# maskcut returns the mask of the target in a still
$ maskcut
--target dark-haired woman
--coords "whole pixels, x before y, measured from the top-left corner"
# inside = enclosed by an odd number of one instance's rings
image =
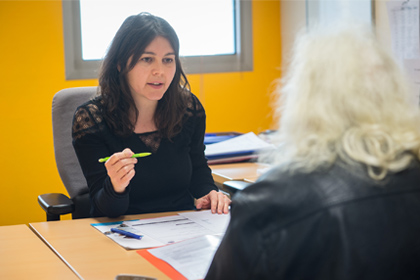
[[[89,187],[92,206],[90,215],[114,217],[130,214],[197,209],[211,209],[213,213],[228,213],[230,200],[215,187],[204,153],[205,111],[198,99],[189,90],[189,85],[180,63],[178,38],[174,30],[164,19],[145,13],[127,18],[116,34],[104,59],[99,78],[99,93],[96,98],[82,105],[76,110],[73,121],[73,145]],[[150,152],[150,156],[139,159],[130,157],[135,153]],[[110,156],[105,164],[99,163],[97,159]]]

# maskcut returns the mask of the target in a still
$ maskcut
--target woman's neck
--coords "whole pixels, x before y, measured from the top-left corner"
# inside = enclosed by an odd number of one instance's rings
[[[138,115],[137,119],[135,123],[134,132],[137,133],[142,133],[156,131],[157,127],[155,123],[154,117],[156,110],[157,106],[157,102],[146,102],[139,104],[137,102],[136,106],[138,111]]]

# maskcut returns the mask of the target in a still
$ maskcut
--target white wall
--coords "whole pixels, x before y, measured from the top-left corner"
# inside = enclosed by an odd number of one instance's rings
[[[290,56],[290,52],[296,35],[301,29],[305,27],[306,23],[306,6],[305,8],[306,0],[282,0],[280,4],[281,14],[280,12],[281,32],[282,60],[282,64],[283,68],[287,67],[288,59]]]
[[[381,41],[385,47],[386,47],[390,50],[392,46],[391,43],[391,39],[389,23],[386,4],[389,0],[375,0],[375,5],[374,9],[375,13],[375,19],[376,33],[378,37],[379,41]]]

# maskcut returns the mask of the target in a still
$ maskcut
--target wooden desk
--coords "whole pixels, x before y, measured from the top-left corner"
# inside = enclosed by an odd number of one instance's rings
[[[79,279],[48,247],[25,225],[15,225],[11,226],[0,226],[0,279]]]
[[[120,246],[109,238],[90,225],[91,223],[106,222],[167,216],[173,214],[177,214],[174,212],[170,213],[160,213],[137,215],[124,216],[116,219],[102,218],[94,218],[35,223],[31,223],[30,226],[59,256],[74,271],[83,279],[87,280],[91,279],[112,280],[119,274],[131,274],[155,277],[160,280],[171,279],[151,264],[137,253],[136,250],[127,250]]]
[[[263,171],[267,168],[269,168],[269,165],[259,163],[249,162],[242,163],[223,164],[217,165],[209,165],[212,170],[213,177],[215,182],[220,185],[229,180],[242,180],[247,181],[252,183],[256,181],[258,177],[262,174],[261,171]]]
[[[171,279],[151,264],[137,253],[136,250],[127,250],[123,248],[91,226],[91,223],[108,222],[135,219],[154,218],[152,217],[166,216],[174,213],[160,213],[137,215],[123,216],[116,219],[102,218],[94,218],[35,223],[30,223],[31,228],[58,256],[77,275],[81,278],[86,280],[93,279],[114,280],[115,276],[119,274],[131,274],[149,276],[154,277],[160,280]],[[213,176],[216,182],[221,183],[227,180],[246,180],[252,182],[256,180],[260,175],[259,170],[267,168],[265,164],[251,163],[241,163],[217,165],[210,166],[213,172]]]

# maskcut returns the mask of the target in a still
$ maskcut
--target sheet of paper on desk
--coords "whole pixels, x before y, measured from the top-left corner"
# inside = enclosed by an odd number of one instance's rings
[[[175,216],[171,216],[151,219],[135,220],[126,222],[126,224],[136,229],[136,231],[141,232],[146,235],[150,236],[164,244],[169,244],[204,235],[220,234],[224,234],[228,222],[230,218],[230,214],[224,214],[220,215],[216,214],[212,214],[210,210],[203,211],[180,213]]]
[[[222,239],[222,235],[208,235],[202,236],[193,239],[189,239],[181,242],[158,248],[147,250],[154,256],[163,260],[169,264],[175,269],[188,279],[204,279],[216,251]]]
[[[119,222],[99,223],[90,224],[118,244],[127,249],[135,249],[148,248],[160,246],[165,245],[165,244],[142,233],[133,228],[126,225],[126,222],[120,221]],[[126,231],[128,231],[139,235],[143,235],[142,239],[140,240],[133,238],[129,238],[124,236],[117,233],[112,233],[110,228],[120,228]],[[126,226],[121,227],[122,223]]]
[[[270,149],[276,147],[272,144],[270,144],[261,139],[252,132],[247,133],[228,140],[213,144],[206,145],[205,154],[207,156],[213,156],[217,155],[222,154],[236,153],[244,151],[257,151],[265,149]]]
[[[159,241],[163,244],[169,244],[181,241],[187,239],[208,234],[214,234],[213,231],[184,217],[178,215],[173,218],[167,219],[169,217],[165,217],[153,219],[146,219],[128,223],[131,226],[137,230],[135,231],[141,232],[145,235],[151,236],[155,239]]]
[[[179,215],[183,216],[199,224],[204,226],[204,227],[212,229],[215,233],[216,234],[224,234],[230,220],[230,211],[229,214],[213,214],[212,215],[211,210],[203,210],[201,211],[193,212],[189,212],[179,213]]]
[[[163,217],[137,220],[112,222],[108,223],[96,223],[91,225],[125,248],[130,249],[141,249],[161,246],[200,236],[219,234],[224,234],[228,222],[230,218],[230,214],[213,214],[209,211],[186,212],[181,214]],[[119,227],[124,230],[143,236],[141,240],[133,238],[129,238],[119,234],[109,232],[114,227]]]

